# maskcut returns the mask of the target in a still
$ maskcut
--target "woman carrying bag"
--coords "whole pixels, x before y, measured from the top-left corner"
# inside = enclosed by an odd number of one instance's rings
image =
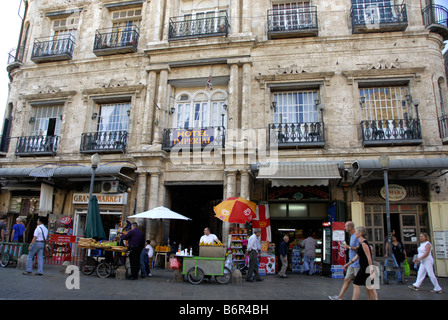
[[[427,273],[434,287],[434,289],[430,292],[435,293],[442,293],[442,289],[438,283],[437,279],[434,272],[434,261],[431,253],[432,249],[432,245],[429,240],[430,240],[427,233],[420,233],[420,239],[421,243],[418,249],[418,254],[417,259],[413,262],[420,264],[417,275],[417,280],[413,285],[408,287],[414,290],[419,290],[419,288],[425,278]]]

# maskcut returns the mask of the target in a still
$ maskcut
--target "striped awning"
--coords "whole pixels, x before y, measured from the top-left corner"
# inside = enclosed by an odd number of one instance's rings
[[[257,164],[257,166],[252,166],[253,169],[258,169],[257,179],[270,179],[272,186],[292,186],[315,185],[328,185],[331,179],[341,179],[341,174],[340,170],[344,168],[344,162],[324,161],[321,162],[274,162]]]

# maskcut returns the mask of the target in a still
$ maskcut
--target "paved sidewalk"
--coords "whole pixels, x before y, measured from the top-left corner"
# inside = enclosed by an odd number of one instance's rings
[[[204,282],[198,285],[193,285],[188,282],[175,282],[172,270],[156,269],[152,270],[153,277],[135,280],[124,280],[112,278],[100,278],[94,274],[89,276],[80,274],[79,289],[67,289],[66,284],[69,274],[60,272],[61,266],[45,265],[43,276],[29,275],[22,275],[23,271],[14,267],[0,268],[0,299],[7,300],[98,300],[136,300],[229,300],[237,301],[272,300],[329,300],[328,296],[338,294],[344,280],[324,277],[317,275],[309,276],[301,274],[289,274],[287,279],[282,279],[274,275],[263,276],[264,281],[251,283],[243,280],[241,284],[219,284],[213,279],[209,282]],[[413,291],[407,287],[415,281],[415,277],[407,277],[404,285],[397,285],[392,280],[390,285],[381,285],[377,291],[380,300],[448,300],[448,278],[437,278],[444,292],[440,294],[429,293],[433,286],[427,277],[419,291]],[[351,286],[342,300],[350,300],[352,295]],[[366,300],[367,296],[363,288],[359,300]]]

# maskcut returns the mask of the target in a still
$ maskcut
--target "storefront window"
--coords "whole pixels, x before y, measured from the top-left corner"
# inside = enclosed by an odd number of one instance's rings
[[[298,217],[302,218],[303,217],[307,217],[308,215],[307,205],[305,204],[289,204],[289,217],[293,217],[297,218]]]
[[[283,204],[271,203],[269,207],[270,209],[269,213],[271,217],[286,217],[287,215],[287,204]]]

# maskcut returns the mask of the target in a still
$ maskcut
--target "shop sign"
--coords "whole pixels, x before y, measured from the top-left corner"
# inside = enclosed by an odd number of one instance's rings
[[[51,234],[50,240],[51,242],[64,243],[76,243],[76,236],[72,236],[64,235],[53,234],[52,236]]]
[[[392,201],[398,201],[402,200],[406,197],[407,193],[405,188],[399,185],[395,184],[390,184],[388,185],[389,193],[389,200]],[[383,186],[380,191],[381,197],[386,200],[386,196],[385,187]]]
[[[127,203],[127,193],[122,193],[120,194],[93,194],[97,197],[98,201],[98,204],[103,205],[123,205]],[[73,204],[88,204],[89,196],[88,194],[82,193],[74,193],[73,198]]]
[[[171,147],[177,146],[181,147],[198,146],[204,146],[209,144],[214,141],[214,129],[210,128],[206,129],[179,129],[173,130],[172,134]]]
[[[309,200],[314,199],[325,200],[329,200],[329,188],[326,186],[294,186],[292,187],[270,187],[269,190],[268,199],[272,200],[277,199],[281,199],[302,200],[306,199]]]
[[[443,259],[448,259],[448,231],[434,231],[434,242],[435,252],[436,258]]]
[[[415,228],[404,228],[403,231],[403,240],[409,242],[417,242],[417,232]]]

